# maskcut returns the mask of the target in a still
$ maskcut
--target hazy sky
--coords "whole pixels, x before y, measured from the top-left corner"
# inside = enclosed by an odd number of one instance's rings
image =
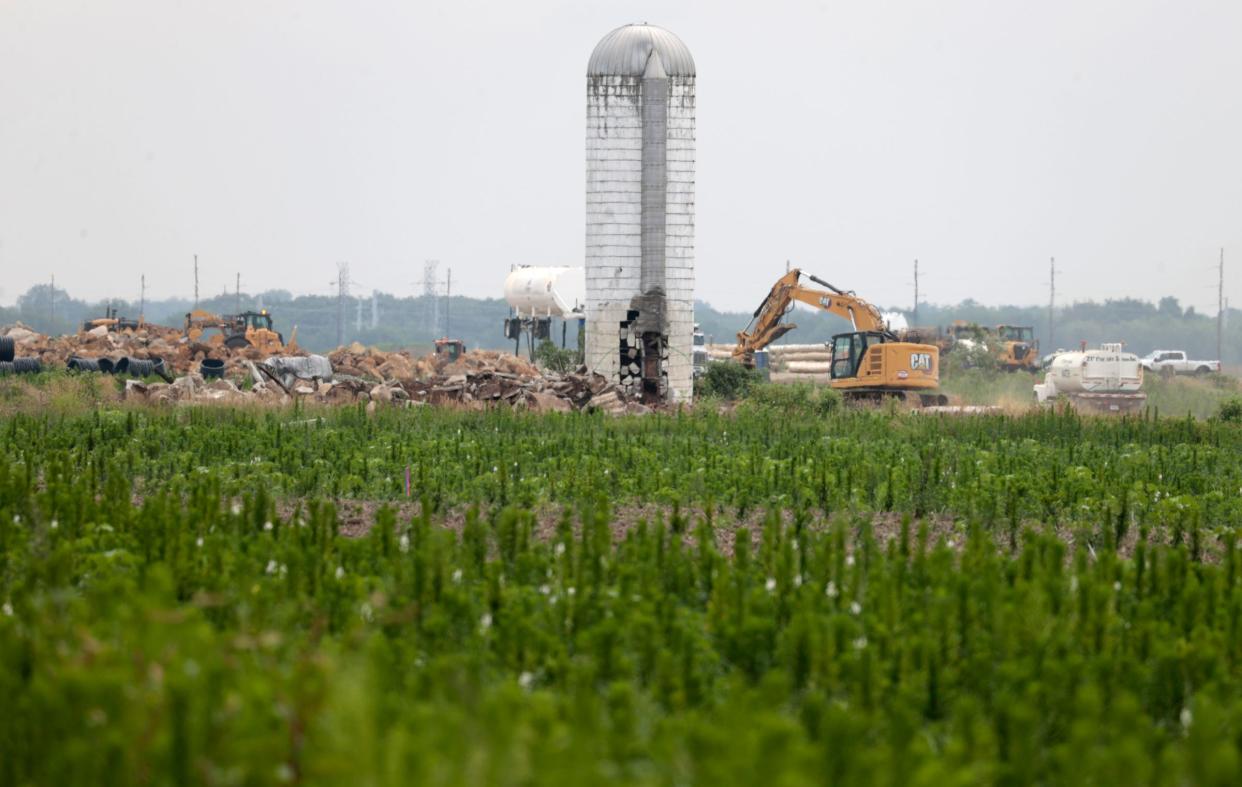
[[[429,257],[453,269],[454,292],[499,297],[510,264],[583,264],[585,66],[596,41],[631,20],[664,25],[688,43],[698,67],[697,296],[719,307],[751,309],[788,260],[884,305],[911,302],[912,260],[919,257],[929,302],[1046,303],[1049,256],[1057,256],[1059,294],[1064,300],[1170,294],[1214,312],[1216,258],[1223,245],[1233,305],[1242,304],[1242,1],[1146,0],[727,2],[721,0],[324,2],[316,0],[0,0],[0,303],[53,275],[77,297],[137,297],[142,272],[152,297],[192,294],[192,254],[200,254],[202,292],[219,293],[241,270],[243,290],[285,288],[298,293],[330,293],[338,260],[349,260],[357,288],[411,293]]]

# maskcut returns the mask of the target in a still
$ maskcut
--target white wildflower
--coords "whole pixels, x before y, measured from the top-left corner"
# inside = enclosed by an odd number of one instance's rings
[[[50,521],[50,529],[53,530],[57,530],[58,528],[58,520],[54,519]]]
[[[528,671],[523,671],[518,677],[517,682],[520,687],[525,690],[529,690],[534,681],[534,677],[532,673]]]
[[[13,514],[12,521],[14,525],[19,525],[21,522],[21,516],[17,514]]]
[[[280,565],[274,560],[269,560],[266,566],[265,571],[266,575],[272,575],[276,573]]]
[[[238,502],[234,502],[231,507],[232,514],[237,515],[242,512],[242,505]]]
[[[498,472],[498,466],[493,465],[493,472]]]
[[[402,534],[399,539],[398,545],[400,553],[408,553],[410,546],[410,540],[408,534]]]
[[[263,528],[264,531],[272,531],[274,527],[272,521],[265,521]]]
[[[293,770],[289,764],[281,762],[275,769],[275,777],[278,782],[286,783],[293,781],[295,775]]]
[[[557,557],[563,555],[566,550],[565,544],[563,542],[559,542],[554,546],[554,552]]]
[[[490,628],[492,624],[492,617],[490,613],[484,613],[481,617],[479,623],[480,629],[486,630]]]
[[[794,576],[793,583],[794,587],[800,587],[803,581],[801,574],[797,574]]]
[[[549,595],[550,591],[550,586],[546,583],[539,586],[539,592],[543,595]]]
[[[569,586],[566,591],[568,596],[572,597],[576,595],[576,588],[573,586]]]
[[[1071,593],[1077,592],[1078,588],[1078,580],[1077,576],[1072,576],[1069,585],[1069,589]]]
[[[845,565],[851,567],[855,564],[855,560],[853,555],[848,555],[845,560]]]
[[[369,602],[363,602],[360,607],[360,615],[363,621],[369,623],[373,621],[373,609]]]
[[[862,650],[866,648],[867,644],[867,640],[865,636],[861,636],[853,641],[853,645],[856,650]]]
[[[777,583],[775,579],[771,577],[768,577],[765,583],[765,589],[770,593],[775,591]]]
[[[1115,581],[1113,584],[1113,590],[1116,592],[1120,592],[1122,588],[1122,585],[1120,581]]]
[[[202,548],[204,544],[204,540],[201,536],[196,539],[196,547],[201,548]]]
[[[460,583],[463,575],[462,570],[459,568],[453,571],[451,578],[454,583]]]
[[[15,614],[12,606],[10,602],[6,601],[1,609],[6,617],[11,617]]]
[[[839,593],[838,589],[834,581],[830,580],[827,584],[825,591],[825,595],[829,598],[834,599],[838,597]]]
[[[1180,723],[1184,729],[1189,729],[1189,728],[1193,722],[1193,714],[1189,708],[1183,708],[1180,714]]]
[[[954,539],[951,538],[947,540],[946,545],[949,549],[953,549],[956,547],[956,543]]]
[[[345,575],[345,571],[342,566],[338,566],[335,571],[335,578],[338,580],[342,580]]]
[[[860,614],[862,610],[861,605],[856,601],[850,603],[849,610],[851,614],[856,616]]]

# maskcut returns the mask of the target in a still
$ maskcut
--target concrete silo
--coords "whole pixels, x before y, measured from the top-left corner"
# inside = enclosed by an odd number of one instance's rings
[[[695,65],[689,50],[673,33],[653,25],[637,24],[620,27],[603,38],[592,53],[587,71],[586,194],[586,360],[590,367],[621,384],[646,401],[688,401],[692,393],[695,161]]]

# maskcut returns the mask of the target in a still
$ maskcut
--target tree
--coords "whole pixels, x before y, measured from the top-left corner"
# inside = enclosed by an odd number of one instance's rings
[[[1183,317],[1183,311],[1177,298],[1172,296],[1165,296],[1159,300],[1158,309],[1159,313],[1163,315],[1179,318]]]

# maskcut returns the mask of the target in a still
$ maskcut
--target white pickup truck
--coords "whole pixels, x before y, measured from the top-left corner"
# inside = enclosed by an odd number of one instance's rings
[[[1139,360],[1146,371],[1169,374],[1205,374],[1221,371],[1221,365],[1219,360],[1209,361],[1188,359],[1185,352],[1180,350],[1155,350]]]

